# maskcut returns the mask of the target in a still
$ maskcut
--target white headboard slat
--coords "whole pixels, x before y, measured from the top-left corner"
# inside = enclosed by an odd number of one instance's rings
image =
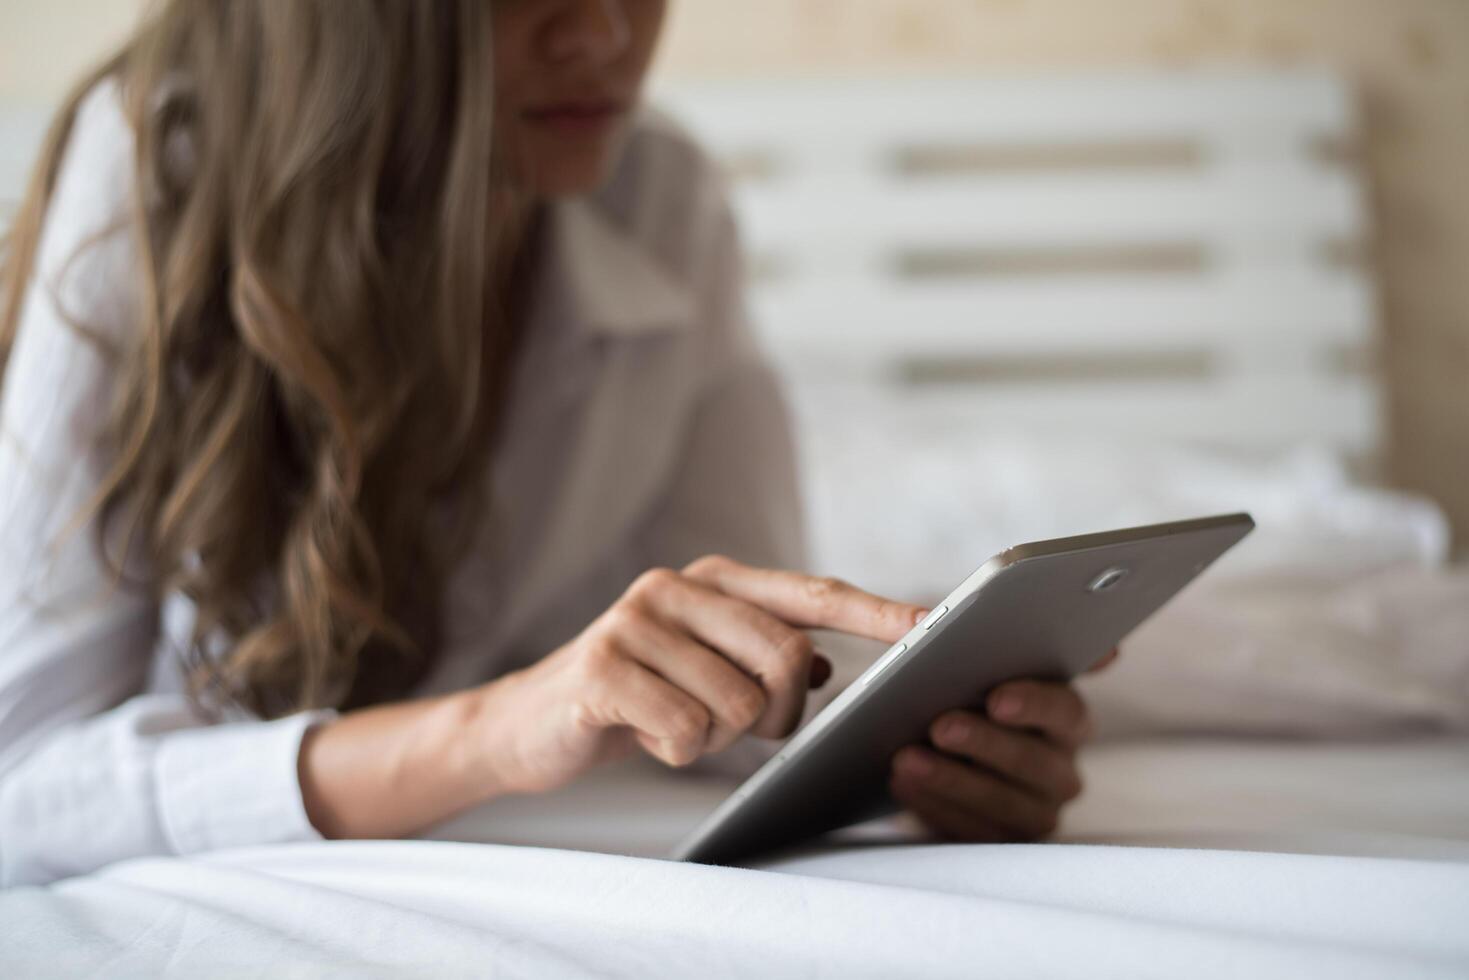
[[[749,80],[669,85],[659,97],[741,175],[734,197],[754,260],[753,306],[769,348],[806,401],[836,387],[857,388],[920,421],[945,417],[1148,438],[1180,438],[1257,450],[1310,441],[1368,457],[1380,450],[1379,387],[1368,370],[1376,340],[1376,295],[1364,268],[1342,257],[1365,252],[1369,223],[1360,180],[1347,155],[1325,151],[1355,144],[1355,115],[1349,87],[1324,71],[1245,69],[1142,71],[1050,76]]]

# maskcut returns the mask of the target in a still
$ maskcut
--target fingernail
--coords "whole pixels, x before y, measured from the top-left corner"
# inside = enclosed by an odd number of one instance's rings
[[[946,742],[952,744],[958,744],[967,740],[971,732],[971,728],[968,722],[961,718],[954,717],[946,720],[940,727],[941,738]]]
[[[991,710],[997,718],[1013,718],[1019,715],[1023,707],[1022,697],[1013,692],[1007,692],[995,697]]]
[[[917,625],[923,621],[932,610],[925,608],[919,608],[915,613],[913,617],[913,624]]]
[[[814,690],[822,687],[831,677],[833,670],[831,662],[824,655],[816,654],[811,661],[809,676],[809,687]]]
[[[926,776],[933,771],[933,761],[922,751],[913,750],[904,754],[899,761],[900,767],[905,771],[916,776]]]

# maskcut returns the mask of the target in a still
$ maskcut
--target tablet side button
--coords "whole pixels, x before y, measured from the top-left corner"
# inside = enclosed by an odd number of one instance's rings
[[[868,673],[862,683],[864,687],[878,676],[907,650],[907,643],[899,643],[880,660]]]
[[[928,630],[948,612],[948,607],[945,605],[940,605],[932,611],[922,624],[923,630]]]

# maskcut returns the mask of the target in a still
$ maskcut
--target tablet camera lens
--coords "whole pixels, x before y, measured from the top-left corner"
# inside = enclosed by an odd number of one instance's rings
[[[1087,587],[1089,592],[1104,592],[1112,588],[1125,578],[1128,573],[1128,569],[1121,567],[1112,567],[1099,574]]]

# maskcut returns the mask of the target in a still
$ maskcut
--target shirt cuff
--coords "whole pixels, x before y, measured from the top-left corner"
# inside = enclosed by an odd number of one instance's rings
[[[302,739],[309,728],[334,716],[334,712],[327,710],[295,714],[275,721],[217,725],[169,735],[155,757],[155,784],[164,835],[175,854],[189,854],[224,848],[323,839],[306,815],[299,779],[299,756]]]

